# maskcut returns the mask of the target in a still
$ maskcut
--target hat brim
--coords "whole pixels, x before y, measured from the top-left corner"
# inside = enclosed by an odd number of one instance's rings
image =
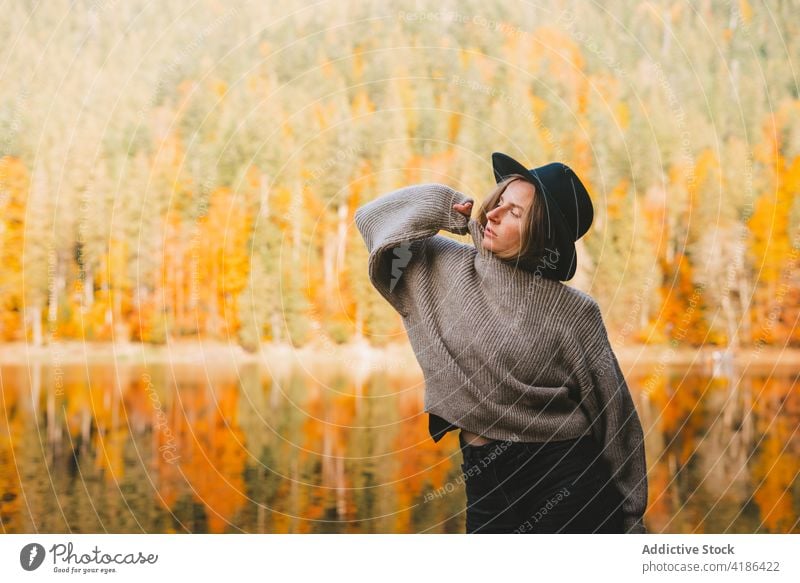
[[[497,184],[510,174],[520,174],[535,185],[538,193],[542,193],[545,203],[549,222],[548,226],[551,232],[548,238],[555,243],[558,253],[558,259],[555,267],[551,267],[547,264],[542,267],[542,273],[546,272],[562,281],[570,280],[575,275],[577,264],[575,241],[569,234],[570,229],[565,218],[555,202],[551,198],[549,193],[538,177],[519,162],[508,155],[496,151],[492,155],[493,170]]]

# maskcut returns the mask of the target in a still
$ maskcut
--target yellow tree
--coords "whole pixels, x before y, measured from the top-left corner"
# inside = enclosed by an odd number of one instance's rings
[[[249,244],[252,219],[242,201],[226,186],[214,190],[211,195],[208,214],[198,219],[199,237],[199,279],[194,282],[206,304],[198,307],[208,309],[209,317],[207,332],[212,335],[230,339],[236,336],[239,326],[240,313],[238,307],[239,296],[247,285],[249,273]]]
[[[27,195],[29,187],[29,176],[24,164],[19,158],[7,156],[0,159],[0,248],[0,339],[11,340],[18,338],[23,324],[23,306],[24,302],[22,261],[24,241],[24,225]]]
[[[763,140],[754,150],[756,160],[760,163],[762,180],[761,193],[755,202],[754,211],[747,224],[751,234],[750,252],[754,274],[755,287],[752,304],[753,341],[757,343],[784,342],[790,333],[777,324],[785,307],[786,295],[785,280],[790,275],[787,270],[793,258],[796,263],[796,253],[792,249],[790,238],[790,217],[794,198],[800,186],[800,164],[796,160],[790,166],[782,154],[781,129],[787,122],[787,110],[783,109],[772,115],[764,127]]]
[[[796,449],[789,446],[796,435],[798,412],[792,405],[791,395],[794,391],[794,383],[775,377],[758,380],[760,386],[752,408],[757,424],[757,434],[763,436],[752,464],[752,478],[756,488],[752,498],[758,506],[761,523],[764,531],[776,533],[798,532],[793,491],[793,486],[796,482],[798,463]]]
[[[702,225],[698,225],[698,215],[708,214],[703,207],[702,194],[698,189],[698,177],[707,175],[714,163],[709,157],[701,156],[696,169],[677,162],[670,168],[670,190],[675,192],[678,210],[669,217],[668,242],[664,248],[664,253],[659,259],[662,273],[661,294],[663,301],[654,325],[655,329],[666,336],[673,344],[682,343],[699,345],[709,341],[709,327],[706,316],[709,309],[706,287],[697,276],[691,253],[696,247]]]

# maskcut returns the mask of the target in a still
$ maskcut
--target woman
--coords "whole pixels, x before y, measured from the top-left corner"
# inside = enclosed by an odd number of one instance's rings
[[[620,367],[612,350],[598,304],[591,296],[560,282],[573,278],[576,267],[575,241],[585,234],[593,220],[593,206],[584,186],[571,168],[558,162],[529,170],[506,154],[494,153],[492,159],[497,186],[481,207],[477,219],[470,219],[473,200],[448,186],[434,183],[409,186],[389,193],[358,208],[354,218],[369,251],[368,270],[371,283],[399,313],[425,378],[425,409],[434,442],[451,429],[459,429],[467,498],[467,532],[609,532],[646,533],[642,518],[647,504],[646,464],[642,428]],[[471,246],[437,234],[440,229],[472,237]]]

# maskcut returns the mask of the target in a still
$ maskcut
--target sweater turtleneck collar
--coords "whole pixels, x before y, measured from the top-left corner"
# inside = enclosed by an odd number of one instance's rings
[[[489,260],[499,261],[492,252],[484,248],[482,244],[484,233],[483,228],[478,220],[470,218],[468,224],[468,229],[476,249],[479,257]]]
[[[506,260],[499,258],[491,251],[483,247],[484,229],[478,220],[471,218],[468,223],[467,227],[477,252],[477,256],[486,266],[504,273],[513,274],[517,272],[523,272],[523,274],[536,276],[532,278],[538,282],[542,281],[546,283],[556,284],[561,283],[543,276],[541,270],[533,265],[529,265],[523,260]]]

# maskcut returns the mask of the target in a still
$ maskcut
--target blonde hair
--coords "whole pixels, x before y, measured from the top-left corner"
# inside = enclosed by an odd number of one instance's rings
[[[496,206],[500,197],[511,183],[517,180],[524,180],[534,188],[533,202],[524,211],[522,219],[522,228],[519,248],[501,253],[495,253],[496,256],[502,259],[510,260],[529,255],[535,259],[543,257],[548,253],[547,247],[548,241],[546,235],[548,231],[547,224],[547,210],[536,185],[521,174],[510,174],[497,184],[480,207],[477,219],[484,228],[487,223],[487,213]]]

